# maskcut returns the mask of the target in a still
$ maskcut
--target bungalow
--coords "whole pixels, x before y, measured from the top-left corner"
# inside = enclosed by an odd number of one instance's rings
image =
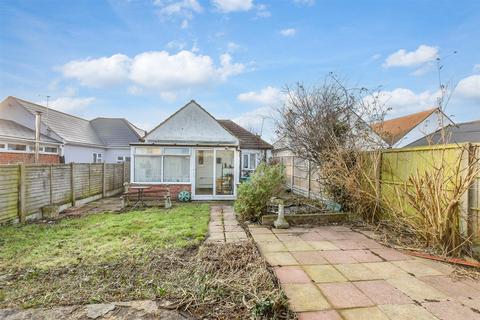
[[[25,100],[10,96],[0,103],[0,164],[11,163],[32,163],[34,158],[35,133],[37,121],[39,119],[40,145],[39,162],[44,163],[98,163],[103,162],[116,163],[130,160],[130,143],[138,141],[146,133],[125,119],[121,118],[99,118],[88,120],[36,104]]]
[[[182,190],[191,192],[193,200],[230,199],[235,199],[237,188],[241,175],[245,175],[255,169],[260,160],[271,157],[272,146],[268,143],[229,120],[217,120],[197,103],[192,100],[144,136],[141,143],[131,143],[131,153],[132,163],[131,170],[132,184],[150,185],[154,188],[158,186],[169,188],[173,198]]]
[[[374,130],[378,133],[389,146],[393,148],[401,148],[407,146],[416,141],[426,136],[435,132],[445,126],[454,124],[452,120],[439,108],[431,109],[397,118],[387,120],[373,125]]]

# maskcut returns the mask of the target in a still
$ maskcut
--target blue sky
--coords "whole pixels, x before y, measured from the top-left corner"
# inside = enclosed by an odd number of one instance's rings
[[[2,0],[0,5],[0,94],[2,98],[12,95],[36,102],[46,100],[40,95],[50,95],[53,107],[87,118],[101,116],[125,118],[148,130],[193,98],[218,118],[232,118],[248,128],[259,130],[264,116],[270,115],[272,107],[281,103],[283,87],[300,81],[308,85],[319,83],[330,72],[336,73],[350,85],[381,89],[383,98],[392,108],[391,117],[418,111],[431,107],[438,91],[438,76],[435,65],[436,57],[445,57],[441,76],[455,91],[446,112],[457,122],[477,119],[480,103],[480,1],[451,1],[391,0],[365,1],[279,0],[275,1],[245,0],[160,0],[18,1]],[[267,137],[271,138],[271,121],[267,119],[264,124]]]

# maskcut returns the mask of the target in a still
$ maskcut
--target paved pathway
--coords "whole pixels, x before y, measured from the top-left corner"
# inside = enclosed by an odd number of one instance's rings
[[[396,250],[387,248],[363,235],[343,226],[319,227],[307,229],[293,228],[286,230],[269,229],[251,224],[249,229],[260,250],[267,261],[272,266],[288,298],[293,310],[299,313],[299,320],[313,320],[319,319],[336,320],[340,319],[371,320],[383,319],[428,320],[480,319],[480,283],[468,280],[456,281],[447,276],[454,270],[447,264],[407,256]]]
[[[244,230],[238,223],[232,206],[226,206],[219,205],[215,206],[211,206],[211,217],[209,225],[209,236],[206,241],[213,242],[228,242],[226,243],[243,241],[247,239],[247,236]]]

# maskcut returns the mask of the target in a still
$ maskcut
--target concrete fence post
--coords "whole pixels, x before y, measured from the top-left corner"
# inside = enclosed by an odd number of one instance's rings
[[[311,165],[310,160],[307,160],[308,178],[307,176],[308,181],[307,194],[307,198],[310,198],[311,194]]]
[[[24,223],[26,220],[26,172],[25,165],[23,164],[19,164],[19,174],[18,195],[18,215],[20,222]]]
[[[295,161],[295,156],[292,156],[292,162],[291,166],[292,164],[291,177],[291,185],[292,193],[294,188],[294,183]]]
[[[49,191],[50,205],[53,205],[53,165],[50,165],[49,168]]]
[[[71,182],[71,198],[72,206],[74,206],[76,205],[75,182],[74,163],[72,163],[74,162],[70,163]]]
[[[105,162],[103,163],[102,178],[102,195],[104,199],[106,197],[107,189],[106,191],[107,183],[106,178],[107,166]]]

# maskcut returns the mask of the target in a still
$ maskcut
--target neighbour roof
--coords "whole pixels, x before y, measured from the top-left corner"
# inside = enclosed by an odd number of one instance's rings
[[[273,149],[272,145],[263,140],[259,136],[252,133],[242,127],[231,120],[217,120],[223,127],[233,135],[239,139],[240,143],[240,148],[245,149]]]
[[[22,125],[10,120],[0,119],[0,136],[5,137],[29,140],[35,141],[35,131]],[[45,135],[41,134],[40,141],[45,142],[54,143],[58,144],[58,141]]]
[[[431,109],[409,115],[388,120],[373,125],[373,130],[382,137],[385,141],[391,145],[395,144],[409,132],[434,112],[440,110],[437,108],[433,108]]]
[[[468,143],[466,142],[479,143],[480,141],[480,119],[475,121],[455,124],[446,126],[444,131],[442,135],[441,129],[408,145],[408,147],[419,146],[423,146],[432,144],[451,143]],[[441,137],[445,137],[445,140]]]
[[[15,97],[11,97],[14,99],[28,110],[33,113],[38,111],[42,112],[42,122],[68,142],[73,143],[107,146],[128,146],[132,142],[136,142],[144,133],[144,131],[136,127],[125,119],[112,118],[98,118],[91,121],[72,115],[50,108],[49,108],[27,101]]]
[[[144,132],[137,128],[141,133],[137,132],[134,126],[125,119],[121,118],[97,118],[90,121],[95,131],[105,145],[110,146],[125,146],[125,142],[131,143],[132,142],[136,142],[143,136]]]

